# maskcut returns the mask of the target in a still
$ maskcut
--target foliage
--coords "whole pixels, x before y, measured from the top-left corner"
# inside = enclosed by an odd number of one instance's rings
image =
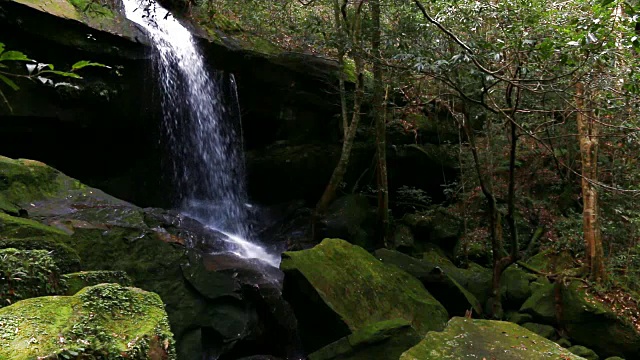
[[[105,65],[85,60],[79,61],[72,65],[70,69],[65,71],[56,70],[53,64],[41,63],[31,59],[22,52],[13,50],[5,50],[5,45],[0,42],[0,82],[15,91],[19,90],[20,88],[14,79],[26,79],[38,82],[42,84],[56,87],[61,86],[69,86],[74,87],[76,86],[68,82],[59,82],[55,79],[83,79],[77,72],[77,71],[87,67],[109,67]],[[8,108],[12,111],[11,107],[0,87],[0,96],[3,100]],[[26,63],[24,68],[20,69],[20,64]]]

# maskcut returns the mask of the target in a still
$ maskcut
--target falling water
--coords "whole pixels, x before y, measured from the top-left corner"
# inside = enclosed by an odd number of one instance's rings
[[[229,111],[225,108],[222,89],[207,70],[202,56],[198,51],[191,33],[168,12],[153,0],[124,0],[125,17],[147,29],[157,54],[157,65],[163,94],[162,103],[165,129],[172,158],[172,165],[179,206],[182,212],[225,234],[228,246],[225,250],[246,258],[259,258],[277,267],[279,257],[269,254],[261,247],[247,240],[251,235],[247,222],[247,197],[244,181],[244,163],[241,139],[230,119]],[[233,87],[235,80],[231,78]]]

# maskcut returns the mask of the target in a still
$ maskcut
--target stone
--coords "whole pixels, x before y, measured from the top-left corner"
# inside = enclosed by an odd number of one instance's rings
[[[393,248],[401,252],[407,252],[414,248],[414,237],[409,227],[400,223],[395,229],[392,236],[391,241]]]
[[[61,273],[54,260],[47,250],[21,250],[8,248],[6,249],[0,249],[0,308],[4,306],[10,305],[20,300],[41,296],[62,294],[64,291],[64,285],[61,279]]]
[[[327,215],[319,222],[318,227],[320,238],[340,238],[366,249],[370,249],[375,245],[372,241],[374,238],[375,214],[375,210],[370,204],[368,198],[362,195],[347,195],[337,199],[332,203],[327,211]]]
[[[371,324],[339,340],[324,347],[309,355],[309,360],[331,360],[335,359],[348,360],[366,360],[370,359],[389,360],[397,360],[402,353],[417,344],[421,339],[415,331],[407,321],[402,319],[395,319]]]
[[[65,295],[70,296],[74,295],[87,286],[91,286],[103,283],[115,283],[124,286],[132,286],[132,279],[123,271],[82,271],[78,272],[63,275],[62,278],[66,288]]]
[[[303,345],[307,351],[312,352],[351,333],[359,330],[372,323],[400,318],[410,322],[414,329],[422,335],[431,330],[441,330],[448,317],[446,309],[436,301],[416,278],[394,266],[382,263],[362,248],[339,239],[326,239],[310,250],[283,253],[281,268],[285,273],[284,290],[285,299],[291,304],[299,322]]]
[[[600,358],[594,351],[590,349],[580,345],[575,345],[570,347],[566,349],[574,354],[579,356],[588,360],[599,360]]]
[[[500,280],[500,291],[503,304],[506,308],[519,309],[522,305],[532,294],[530,283],[536,280],[537,276],[527,272],[516,265],[510,265],[502,274]]]
[[[565,338],[561,338],[556,341],[557,345],[558,344],[564,348],[568,348],[572,346],[571,342],[569,339]]]
[[[138,360],[176,360],[175,348],[163,304],[158,295],[135,288],[129,288],[114,284],[103,284],[85,288],[74,296],[55,296],[34,298],[20,301],[10,306],[0,309],[0,359],[27,360],[38,358],[92,358],[97,357],[107,360],[114,360],[124,358]]]
[[[543,337],[548,339],[553,340],[557,338],[557,334],[556,330],[553,326],[542,324],[528,322],[520,325],[521,326]]]
[[[421,260],[396,251],[385,249],[380,249],[375,251],[374,256],[386,264],[391,264],[412,275],[421,281],[425,287],[447,310],[450,315],[457,316],[463,316],[467,311],[472,309],[475,313],[479,315],[483,314],[483,308],[477,298],[460,284],[456,279],[449,275],[447,271]]]
[[[457,317],[453,317],[443,332],[429,332],[420,343],[402,354],[399,360],[442,360],[483,359],[518,360],[541,359],[555,360],[559,359],[576,360],[582,359],[552,342],[524,328],[509,322],[486,320],[476,320]]]
[[[405,214],[401,221],[410,227],[417,241],[425,241],[436,245],[446,250],[452,250],[456,245],[461,234],[462,228],[460,220],[447,212],[444,208],[436,207],[429,211]]]
[[[532,315],[535,320],[541,322],[555,324],[557,321],[556,317],[555,290],[555,285],[551,284],[544,284],[540,286],[537,286],[530,297],[524,302],[519,311],[525,313]]]
[[[5,248],[14,248],[22,250],[47,250],[62,273],[76,272],[80,270],[80,258],[77,252],[63,241],[55,240],[56,236],[67,236],[54,232],[54,238],[41,237],[13,238],[3,238],[0,234],[0,249]],[[4,218],[1,214],[0,218]]]
[[[507,312],[505,316],[506,320],[520,325],[527,322],[532,322],[533,318],[530,314],[526,314],[518,312]]]

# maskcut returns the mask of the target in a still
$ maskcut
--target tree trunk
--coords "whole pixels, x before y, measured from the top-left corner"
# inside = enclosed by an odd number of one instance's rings
[[[343,129],[344,137],[341,155],[324,192],[316,206],[316,213],[320,214],[324,213],[335,198],[339,187],[343,180],[348,167],[352,147],[360,117],[361,106],[364,95],[363,59],[360,53],[360,47],[361,21],[360,14],[362,3],[358,6],[354,19],[352,31],[353,47],[352,56],[355,64],[356,80],[352,118],[350,125],[348,122],[346,98],[344,67],[344,42],[339,40],[338,51],[339,49],[339,61],[342,65],[339,79],[340,83],[341,111],[343,122]],[[340,39],[345,39],[347,28],[345,21],[341,16],[341,11],[338,0],[334,0],[334,15],[336,24],[336,30]]]
[[[381,40],[380,11],[380,0],[371,0],[372,25],[373,25],[371,42],[372,44],[374,85],[373,89],[374,119],[376,130],[377,177],[378,203],[378,223],[379,227],[378,238],[378,246],[382,247],[386,245],[386,241],[389,223],[388,206],[388,186],[386,156],[386,111],[383,80],[383,72],[380,60],[382,55],[380,49]]]
[[[598,135],[598,123],[592,118],[596,115],[592,111],[586,108],[584,100],[585,96],[584,85],[577,82],[575,99],[577,111],[577,123],[581,156],[582,178],[581,184],[583,199],[583,230],[586,249],[586,262],[589,270],[590,278],[598,283],[605,279],[604,259],[599,216],[598,195],[597,190],[592,181],[597,181]]]

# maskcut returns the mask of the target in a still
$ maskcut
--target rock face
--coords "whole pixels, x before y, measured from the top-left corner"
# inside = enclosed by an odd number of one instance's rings
[[[103,281],[125,283],[132,282],[134,286],[158,293],[165,304],[180,359],[190,360],[208,354],[230,359],[261,353],[285,356],[296,347],[295,320],[282,298],[278,285],[282,272],[257,261],[249,262],[230,255],[209,255],[224,249],[224,237],[193,220],[174,212],[157,209],[143,209],[112,197],[99,190],[88,187],[50,167],[38,162],[0,157],[0,199],[4,201],[0,218],[0,248],[21,245],[19,249],[2,251],[19,253],[34,252],[48,258],[49,267],[34,272],[34,281],[59,278],[62,273],[72,273],[62,277],[71,294],[80,287]],[[53,294],[36,289],[51,289],[50,283],[29,287],[38,291],[28,296]],[[63,294],[67,289],[61,288],[53,293]],[[79,270],[103,272],[73,273]],[[28,217],[12,216],[6,213]]]
[[[176,359],[174,344],[163,304],[158,295],[135,288],[127,288],[112,284],[103,284],[85,288],[77,294],[69,297],[59,296],[35,298],[21,301],[11,306],[0,309],[0,358],[16,360],[74,358],[98,358],[112,360],[123,358],[141,360],[167,360]]]
[[[352,332],[356,332],[373,323],[386,320],[403,319],[409,322],[418,333],[422,335],[431,330],[441,330],[448,317],[446,309],[428,293],[419,281],[407,273],[393,266],[383,264],[362,248],[338,239],[326,239],[312,249],[295,252],[284,253],[281,267],[285,273],[284,290],[285,297],[291,304],[298,319],[303,343],[306,351],[311,352]]]
[[[407,360],[484,359],[518,360],[541,359],[573,359],[578,360],[582,358],[571,353],[553,342],[515,324],[501,321],[477,320],[456,317],[450,320],[444,332],[430,332],[419,344],[402,354],[399,360]]]

